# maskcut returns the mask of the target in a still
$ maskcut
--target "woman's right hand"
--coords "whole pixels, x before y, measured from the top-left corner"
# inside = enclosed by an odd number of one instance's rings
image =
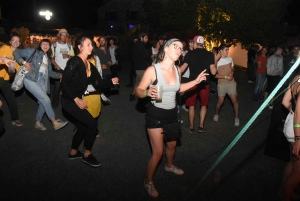
[[[84,100],[77,97],[74,99],[74,100],[76,104],[79,108],[83,110],[83,109],[87,109],[88,107],[86,101],[84,101]]]
[[[31,65],[29,64],[31,63],[26,62],[24,65],[25,68],[29,71],[33,70],[32,69]]]
[[[210,75],[208,73],[204,73],[207,71],[205,70],[203,70],[198,76],[195,80],[197,84],[198,84],[203,81],[206,80],[206,76]]]
[[[148,91],[147,89],[147,96],[154,98],[157,96],[157,90],[156,86],[152,86],[151,89],[150,87]]]

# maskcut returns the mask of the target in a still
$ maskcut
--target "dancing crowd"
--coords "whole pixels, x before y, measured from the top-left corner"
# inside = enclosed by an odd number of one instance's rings
[[[232,102],[234,113],[233,126],[240,126],[239,111],[239,105],[237,97],[237,84],[235,80],[235,66],[232,57],[228,56],[231,44],[222,44],[218,47],[214,47],[211,52],[205,49],[205,37],[198,35],[186,41],[175,38],[169,39],[164,35],[152,39],[148,34],[141,33],[133,40],[132,53],[132,60],[128,87],[132,87],[132,92],[129,96],[129,100],[134,101],[137,97],[145,107],[145,123],[152,151],[151,155],[148,161],[144,181],[144,186],[148,194],[154,198],[159,196],[153,182],[155,172],[164,152],[165,145],[166,162],[164,166],[165,171],[179,175],[183,175],[184,171],[173,164],[177,143],[181,136],[181,123],[178,118],[178,110],[183,109],[188,111],[189,124],[184,127],[189,133],[194,133],[196,128],[198,133],[208,132],[205,127],[205,122],[209,96],[217,94],[218,98],[213,119],[216,122],[222,119],[220,111],[227,95]],[[102,165],[92,153],[93,144],[98,134],[98,121],[103,101],[109,101],[106,97],[111,91],[119,89],[118,71],[120,67],[120,56],[122,52],[116,44],[116,38],[99,37],[99,48],[90,35],[80,35],[76,37],[74,46],[67,42],[70,33],[65,29],[60,29],[57,35],[57,41],[53,44],[47,39],[42,39],[38,48],[19,48],[21,42],[18,34],[12,33],[8,45],[0,46],[0,88],[9,108],[12,126],[24,126],[19,117],[18,106],[15,93],[11,88],[13,79],[21,69],[26,69],[27,72],[23,81],[24,88],[36,98],[38,104],[34,127],[38,130],[43,131],[47,129],[42,122],[45,113],[55,130],[64,128],[69,122],[74,125],[73,136],[68,157],[70,160],[79,159],[92,167],[98,167]],[[296,61],[299,53],[299,47],[293,47],[290,55],[283,55],[285,49],[279,46],[271,53],[267,47],[254,46],[248,52],[248,67],[249,83],[255,83],[253,98],[255,102],[265,100],[279,82],[282,77]],[[288,200],[299,181],[300,170],[298,166],[300,145],[299,123],[294,123],[295,134],[289,140],[294,154],[287,168],[284,178],[281,193]],[[298,122],[300,110],[297,102],[299,82],[288,90],[283,100],[283,104],[293,115],[293,122]],[[54,108],[61,104],[66,120],[59,119],[55,116]],[[199,124],[194,124],[197,101],[199,99]],[[288,80],[287,85],[292,81],[299,79],[299,75],[293,74],[296,78]],[[0,118],[0,129],[4,129],[4,123]],[[151,47],[146,46],[151,38]],[[78,149],[83,142],[83,151]],[[269,108],[272,109],[272,103]]]

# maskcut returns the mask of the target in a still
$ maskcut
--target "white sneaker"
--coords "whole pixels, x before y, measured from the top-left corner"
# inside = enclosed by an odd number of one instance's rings
[[[186,105],[182,105],[182,107],[181,107],[184,111],[189,112],[189,111],[186,107]]]
[[[213,120],[213,121],[218,122],[219,115],[214,115]]]
[[[58,130],[62,128],[68,124],[68,123],[66,120],[65,122],[59,119],[57,119],[53,124],[53,126],[54,130]]]
[[[35,128],[39,130],[46,130],[47,128],[40,122],[36,121]]]
[[[165,171],[172,172],[177,175],[183,175],[184,173],[185,172],[181,169],[173,165],[171,166],[173,167],[168,167],[165,163]]]
[[[148,183],[148,184],[144,182],[144,187],[149,195],[154,198],[157,198],[159,194],[158,193],[153,184],[153,182]]]
[[[234,126],[239,126],[240,125],[239,118],[235,118],[235,121]]]

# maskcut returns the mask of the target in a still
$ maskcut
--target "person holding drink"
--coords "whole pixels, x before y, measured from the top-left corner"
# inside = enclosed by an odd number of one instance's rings
[[[8,105],[11,117],[11,121],[12,125],[17,126],[22,126],[23,124],[19,119],[19,115],[18,106],[14,91],[11,88],[11,84],[10,79],[13,74],[17,71],[18,71],[20,67],[17,63],[13,61],[9,61],[7,65],[2,62],[0,62],[0,78],[4,82],[0,82],[0,89],[6,100]],[[0,57],[5,57],[10,59],[14,59],[13,52],[18,49],[21,43],[19,35],[13,34],[10,39],[9,44],[10,42],[10,46],[8,45],[3,45],[0,49]]]
[[[177,92],[182,92],[200,83],[201,81],[206,80],[207,73],[203,71],[197,76],[195,80],[182,84],[180,82],[181,73],[180,69],[175,66],[175,61],[179,58],[183,51],[183,46],[179,39],[169,39],[160,50],[157,56],[157,64],[154,65],[147,68],[139,84],[136,89],[136,95],[140,98],[151,97],[152,100],[147,109],[146,116],[146,126],[152,150],[152,154],[147,164],[146,177],[144,182],[144,186],[148,194],[152,197],[158,197],[158,193],[153,184],[153,180],[154,174],[159,162],[162,158],[164,146],[163,126],[172,122],[178,121],[177,116],[177,110],[175,97]],[[166,142],[166,158],[167,160],[164,169],[177,175],[183,175],[185,171],[173,165],[173,160],[176,148],[177,140],[172,141]]]

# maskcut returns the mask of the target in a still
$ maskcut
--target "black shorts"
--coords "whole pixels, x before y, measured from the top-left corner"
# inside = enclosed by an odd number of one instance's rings
[[[146,128],[162,128],[163,126],[164,125],[169,123],[172,122],[178,121],[177,111],[177,107],[173,107],[175,108],[169,110],[165,109],[157,108],[159,107],[154,106],[154,104],[150,103],[147,109],[146,116],[145,115],[146,123]]]

